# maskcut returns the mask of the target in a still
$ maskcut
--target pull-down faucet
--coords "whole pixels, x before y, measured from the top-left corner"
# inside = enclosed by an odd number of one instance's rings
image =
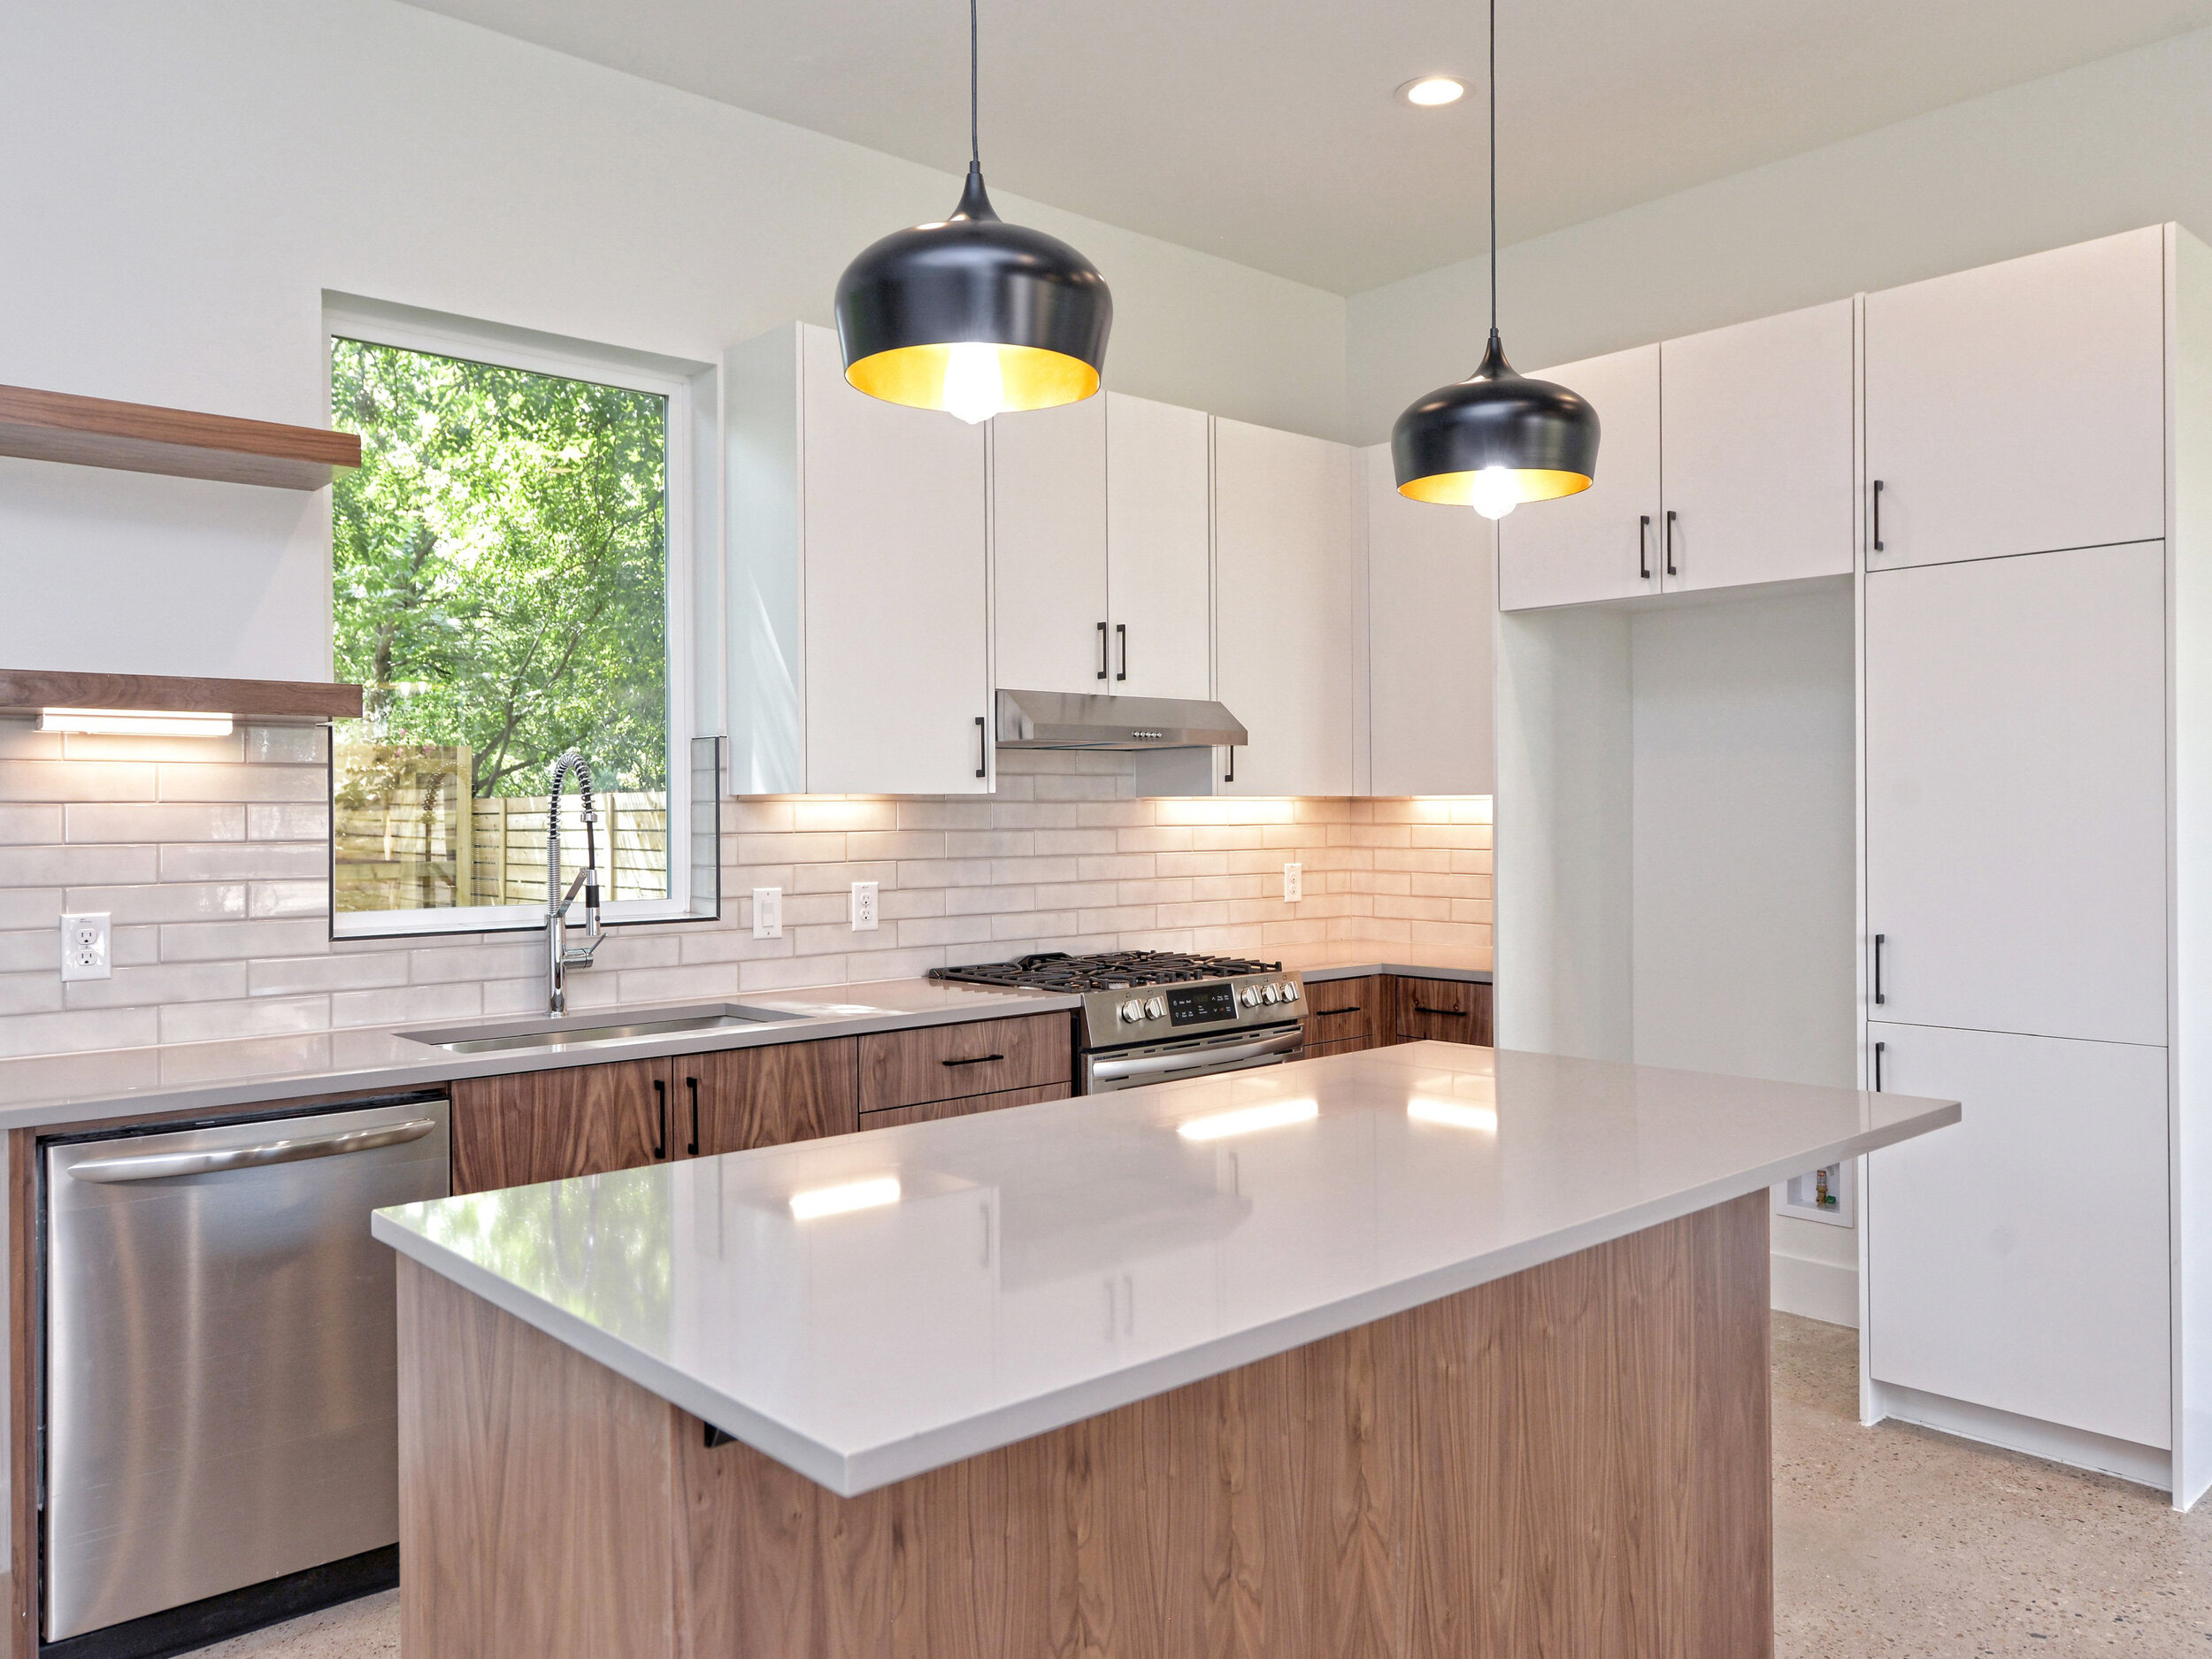
[[[560,756],[550,766],[548,834],[547,915],[548,1012],[557,1016],[565,1013],[565,970],[589,965],[602,938],[598,873],[596,870],[595,824],[591,773],[580,753],[572,749]],[[560,809],[564,785],[572,772],[579,778],[587,842],[587,859],[563,896],[561,887]],[[572,949],[565,942],[566,916],[580,888],[584,896],[587,943]]]

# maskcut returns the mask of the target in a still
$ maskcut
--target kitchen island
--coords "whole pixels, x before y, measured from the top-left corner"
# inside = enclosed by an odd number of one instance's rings
[[[1776,1179],[1955,1123],[1956,1104],[1421,1042],[1118,1094],[411,1206],[377,1215],[376,1235],[400,1251],[403,1623],[409,1659],[504,1655],[1313,1655],[1762,1654],[1770,1650],[1766,1187]]]

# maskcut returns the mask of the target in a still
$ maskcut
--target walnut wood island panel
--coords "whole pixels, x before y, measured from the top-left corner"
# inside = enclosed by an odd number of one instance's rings
[[[1766,1187],[1773,1178],[1956,1122],[1956,1105],[1426,1043],[381,1212],[376,1232],[400,1250],[403,1652],[411,1659],[542,1655],[880,1659],[968,1655],[1759,1655],[1771,1652]]]

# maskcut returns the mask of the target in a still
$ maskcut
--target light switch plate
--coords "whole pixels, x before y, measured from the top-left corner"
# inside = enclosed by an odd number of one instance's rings
[[[851,931],[875,931],[879,925],[879,884],[874,881],[855,881],[851,886],[850,924]]]
[[[757,939],[772,939],[782,936],[781,908],[781,889],[776,886],[753,888],[753,916],[752,936]]]
[[[111,972],[111,912],[65,914],[61,917],[61,978],[64,981],[109,979]]]
[[[1302,899],[1302,864],[1299,863],[1286,863],[1283,866],[1283,897],[1286,902],[1300,902]]]

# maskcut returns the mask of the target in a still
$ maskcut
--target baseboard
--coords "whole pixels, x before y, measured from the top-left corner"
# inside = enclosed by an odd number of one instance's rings
[[[1858,1276],[1855,1267],[1790,1256],[1778,1251],[1770,1256],[1770,1305],[1774,1310],[1855,1329],[1859,1324]]]
[[[1914,1424],[1971,1440],[2116,1477],[2162,1492],[2171,1492],[2172,1458],[2165,1450],[1878,1380],[1873,1388],[1876,1422],[1886,1417]]]

